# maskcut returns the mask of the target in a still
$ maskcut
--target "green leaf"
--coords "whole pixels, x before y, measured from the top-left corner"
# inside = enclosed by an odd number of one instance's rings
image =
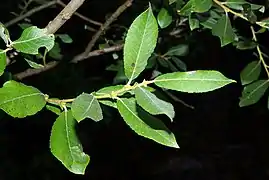
[[[189,50],[189,46],[185,44],[180,44],[178,45],[173,47],[168,50],[169,51],[164,54],[166,57],[167,55],[172,56],[186,56],[184,55],[188,54]]]
[[[23,28],[23,30],[32,26],[32,24],[26,23],[18,23],[18,25],[22,30]]]
[[[44,94],[42,93],[37,89],[31,86],[27,86],[21,83],[11,80],[12,81],[7,81],[0,90],[0,108],[8,114],[14,117],[23,118],[27,116],[36,114],[39,111],[46,105],[46,102]]]
[[[93,119],[95,121],[99,121],[103,119],[102,109],[101,108],[97,100],[93,95],[85,93],[83,93],[77,97],[72,103],[71,108],[74,118],[79,122],[83,120],[88,117],[89,118]]]
[[[257,44],[256,42],[244,40],[242,41],[234,42],[234,46],[235,45],[237,49],[241,50],[245,50],[252,49],[256,48]]]
[[[148,58],[150,57],[155,48],[157,42],[158,32],[158,26],[155,18],[150,7],[136,18],[129,29],[127,35],[125,42],[124,49],[124,65],[125,75],[128,77],[130,81],[135,79],[146,67]]]
[[[241,71],[240,76],[242,85],[245,85],[251,83],[256,80],[257,80],[260,74],[261,70],[261,65],[259,61],[253,61],[250,63]]]
[[[71,111],[64,111],[66,112],[62,112],[60,116],[58,117],[53,125],[51,133],[50,142],[50,148],[53,155],[70,171],[76,174],[84,174],[87,166],[90,160],[89,156],[83,152],[82,146],[77,137],[75,129],[76,121],[73,117]]]
[[[259,80],[251,84],[246,85],[243,90],[242,95],[240,98],[239,106],[241,107],[248,106],[254,104],[259,101],[262,96],[263,96],[269,85],[269,84],[268,80]]]
[[[8,45],[9,44],[10,36],[8,31],[3,24],[0,23],[0,37],[2,38],[6,45]]]
[[[57,60],[61,60],[63,57],[63,55],[61,53],[61,49],[59,43],[55,42],[54,46],[53,47],[48,53],[49,56]]]
[[[195,12],[201,13],[209,11],[209,10],[212,6],[212,0],[189,0],[192,1],[192,10]]]
[[[98,95],[112,94],[113,92],[121,90],[123,87],[124,89],[124,85],[118,85],[114,86],[111,86],[105,87],[97,91],[95,94]],[[124,94],[119,94],[122,95]]]
[[[165,125],[163,122],[155,118],[148,118],[152,116],[150,116],[145,113],[141,114],[142,111],[140,111],[140,115],[139,117],[139,113],[137,109],[136,103],[134,99],[118,99],[117,102],[117,106],[120,113],[127,125],[134,131],[139,135],[152,140],[163,145],[176,148],[179,148],[174,136]],[[140,116],[143,117],[143,121],[140,117]]]
[[[63,43],[72,43],[73,41],[71,37],[67,34],[57,34],[56,36],[60,38]]]
[[[62,112],[60,108],[56,106],[48,104],[46,105],[46,109],[47,109],[52,112],[59,116]]]
[[[180,59],[176,57],[171,57],[171,59],[176,65],[176,67],[182,71],[187,71],[187,65],[182,61]]]
[[[117,105],[116,102],[110,99],[103,99],[99,100],[99,102],[105,105],[110,107],[115,108],[117,109]]]
[[[6,51],[0,49],[0,76],[3,75],[4,71],[6,67],[7,58],[6,60],[7,57],[6,56]]]
[[[178,0],[169,0],[169,4],[172,4],[176,2]]]
[[[24,58],[26,62],[27,62],[29,66],[35,69],[38,69],[43,68],[45,67],[41,64],[39,64],[37,63],[32,61],[25,58]]]
[[[36,55],[38,54],[38,50],[40,47],[44,47],[49,51],[53,48],[54,44],[54,35],[52,34],[47,34],[46,29],[40,29],[35,26],[33,26],[24,30],[21,36],[18,40],[12,42],[11,46],[15,48],[16,50],[21,52],[23,53]]]
[[[192,16],[190,14],[189,19],[189,25],[192,32],[193,30],[199,28],[199,24],[200,24],[198,19],[190,17]]]
[[[158,14],[157,19],[158,23],[161,28],[165,28],[169,26],[170,25],[172,21],[172,17],[169,13],[165,8],[162,8]]]
[[[172,122],[175,115],[175,112],[172,104],[162,100],[152,93],[141,87],[139,87],[134,90],[137,103],[145,110],[151,114],[156,115],[163,114],[167,115],[170,119]]]
[[[228,16],[224,14],[217,22],[212,28],[212,34],[219,37],[221,42],[221,45],[222,47],[234,41],[236,36],[232,28],[229,17]]]
[[[204,70],[206,71],[200,70],[195,71],[183,72],[168,73],[160,76],[155,79],[154,78],[154,83],[158,86],[164,88],[183,92],[194,93],[199,93],[211,91],[222,87],[231,83],[236,82],[236,81],[227,78],[219,72],[217,71]]]
[[[188,3],[184,5],[178,12],[179,15],[186,16],[190,16],[193,11],[192,7],[193,9],[193,4],[192,0],[191,0],[187,2]]]
[[[227,0],[224,2],[221,3],[227,6],[232,9],[239,10],[243,10],[243,6],[244,4],[248,4],[250,5],[252,10],[260,10],[262,13],[264,10],[263,11],[264,7],[265,6],[260,5],[252,4],[244,0]]]

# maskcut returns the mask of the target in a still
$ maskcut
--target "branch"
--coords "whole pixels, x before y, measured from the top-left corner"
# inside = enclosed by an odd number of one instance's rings
[[[45,68],[35,69],[30,68],[25,71],[15,74],[14,77],[15,79],[20,80],[24,79],[24,78],[39,74],[40,73],[47,71],[55,67],[59,64],[59,61],[53,61],[48,63],[43,67]],[[103,55],[103,54],[113,52],[122,50],[122,49],[124,45],[122,44],[118,45],[117,45],[106,48],[100,50],[96,50],[89,53],[87,57],[87,58],[96,56]]]
[[[4,24],[6,28],[7,27],[8,27],[19,22],[20,21],[38,12],[51,6],[57,3],[57,0],[53,1],[50,1],[47,3],[37,7],[30,10],[26,13],[17,17],[18,18],[15,18],[8,22]]]
[[[78,55],[74,57],[71,61],[72,63],[76,63],[85,59],[88,58],[88,54],[92,51],[92,49],[94,46],[96,42],[104,31],[108,30],[107,29],[110,25],[112,23],[117,19],[119,15],[125,11],[126,9],[132,5],[133,0],[126,0],[126,2],[119,7],[111,16],[111,17],[107,19],[107,20],[100,28],[92,38],[91,40],[88,44],[85,50],[85,51]]]
[[[79,7],[83,4],[85,0],[71,0],[63,10],[55,17],[53,21],[51,21],[46,27],[48,35],[49,34],[54,34],[65,22],[71,18],[71,17]]]

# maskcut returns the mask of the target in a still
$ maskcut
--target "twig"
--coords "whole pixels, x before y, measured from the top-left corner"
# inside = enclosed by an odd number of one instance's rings
[[[123,4],[112,14],[110,18],[107,19],[107,20],[100,28],[92,38],[91,40],[88,44],[85,50],[85,51],[78,55],[74,57],[71,61],[71,62],[76,63],[79,61],[84,60],[92,50],[96,42],[104,31],[109,27],[111,23],[112,23],[117,19],[119,15],[125,11],[126,9],[132,5],[133,0],[128,0]]]
[[[85,0],[71,0],[61,12],[55,17],[53,21],[52,21],[46,26],[47,32],[48,34],[52,34],[56,32],[67,20],[71,18],[71,17],[79,7],[83,4]]]
[[[100,26],[103,24],[99,22],[88,18],[85,16],[77,12],[75,12],[74,15],[75,15],[87,22],[91,23],[95,25]],[[60,0],[58,0],[57,3],[58,4],[63,7],[67,6]]]
[[[14,78],[18,80],[22,80],[24,78],[38,74],[46,71],[51,69],[55,67],[59,64],[59,61],[53,61],[48,63],[42,68],[38,69],[34,69],[30,68],[24,71],[14,75]]]
[[[8,22],[4,24],[6,28],[7,27],[8,27],[15,24],[24,19],[34,14],[35,13],[36,13],[53,5],[57,3],[57,0],[53,1],[50,1],[47,3],[37,7],[30,10],[26,13],[17,17],[18,18],[15,18]]]
[[[253,38],[254,41],[257,42],[257,46],[256,47],[259,57],[260,60],[267,74],[267,75],[269,79],[269,73],[268,66],[265,61],[263,57],[263,53],[261,52],[260,47],[258,43],[258,42],[255,31],[253,27],[254,26],[249,27],[251,28],[251,30]]]
[[[20,80],[24,79],[24,78],[39,74],[40,73],[47,71],[55,67],[59,64],[59,61],[53,61],[48,63],[42,68],[38,69],[34,69],[30,68],[25,71],[15,74],[14,77],[15,79]],[[118,51],[119,51],[123,48],[123,44],[119,44],[121,45],[117,45],[106,48],[100,50],[96,50],[89,53],[87,58],[101,55],[107,53]]]

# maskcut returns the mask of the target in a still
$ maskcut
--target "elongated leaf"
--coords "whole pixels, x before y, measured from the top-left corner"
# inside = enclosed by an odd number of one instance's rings
[[[257,81],[244,87],[242,94],[242,96],[240,98],[239,106],[242,107],[251,105],[257,103],[264,94],[267,89],[268,89],[269,85],[269,84],[268,80],[261,80]]]
[[[250,83],[258,79],[259,76],[261,71],[261,65],[259,61],[253,61],[250,63],[241,71],[240,76],[242,85],[245,85]]]
[[[58,35],[56,36],[60,38],[62,42],[67,43],[72,43],[73,41],[71,37],[67,34],[56,34]]]
[[[102,110],[97,100],[93,95],[85,93],[83,93],[77,97],[72,103],[71,107],[72,113],[75,119],[79,122],[83,120],[88,117],[95,121],[99,121],[103,119]]]
[[[221,45],[222,47],[234,41],[235,37],[236,37],[231,25],[230,19],[229,19],[228,15],[224,14],[217,22],[212,28],[212,34],[219,37],[220,41],[221,41]]]
[[[6,52],[5,51],[0,49],[0,76],[3,74],[6,67],[6,66],[7,58],[6,60],[7,56],[6,58]]]
[[[8,31],[2,23],[0,23],[0,37],[1,37],[7,46],[9,43],[10,38],[9,33]]]
[[[148,9],[137,17],[132,24],[128,31],[124,47],[124,65],[125,75],[131,80],[135,79],[145,68],[147,64],[147,61],[150,56],[154,50],[154,49],[156,45],[158,34],[158,26],[155,18],[150,7]]]
[[[59,116],[62,112],[60,108],[56,106],[48,104],[46,105],[46,109],[47,109],[52,112]]]
[[[0,90],[0,108],[8,114],[14,117],[17,117],[22,118],[31,115],[35,114],[39,111],[45,106],[46,102],[44,94],[42,93],[37,89],[33,87],[22,84],[12,80],[11,81],[7,81]]]
[[[46,29],[40,29],[35,26],[33,26],[24,30],[20,38],[12,43],[11,45],[18,51],[28,54],[32,54],[34,55],[38,54],[38,50],[40,47],[44,47],[49,51],[53,48],[54,44],[54,35],[52,34],[48,34],[46,33]]]
[[[151,114],[156,115],[160,114],[164,114],[168,116],[171,120],[172,122],[175,115],[175,111],[174,110],[173,105],[158,98],[157,96],[141,87],[139,87],[135,89],[135,96],[138,104],[145,110]]]
[[[170,73],[162,75],[158,77],[154,80],[154,82],[157,86],[168,89],[174,90],[191,93],[198,93],[212,91],[234,82],[236,81],[227,78],[219,72],[217,71],[197,70],[199,71],[180,72]]]
[[[111,86],[105,87],[99,90],[94,94],[99,95],[111,94],[111,93],[119,90],[123,88],[125,86],[123,85],[117,85],[115,86]]]
[[[198,19],[190,17],[192,16],[190,14],[189,19],[189,25],[192,32],[193,30],[199,28],[200,24]]]
[[[146,113],[142,114],[139,116],[137,109],[136,103],[134,99],[119,99],[117,102],[117,106],[120,113],[124,120],[130,127],[133,130],[139,135],[152,140],[156,142],[170,147],[179,148],[174,136],[165,125],[163,122],[155,118],[149,118]],[[139,117],[143,117],[143,121],[141,118]]]
[[[24,58],[26,62],[27,62],[29,66],[35,69],[39,69],[45,67],[41,64],[39,64],[33,61],[29,60],[25,58]]]
[[[193,1],[191,0],[187,2],[178,12],[180,15],[185,16],[190,16],[193,11]]]
[[[162,8],[158,14],[157,18],[159,26],[162,28],[164,28],[168,27],[171,23],[172,21],[172,17],[169,13],[165,8]]]
[[[70,171],[76,174],[84,174],[86,168],[90,160],[89,156],[83,152],[82,146],[77,137],[75,129],[76,121],[73,117],[71,111],[65,111],[57,118],[52,128],[50,140],[50,148],[53,155]]]
[[[238,10],[243,10],[243,9],[242,5],[247,4],[249,4],[251,8],[251,10],[259,10],[259,8],[262,13],[264,10],[264,6],[260,5],[252,4],[244,0],[227,0],[224,2],[221,3],[233,9]]]
[[[180,44],[178,45],[173,47],[168,50],[169,51],[165,53],[165,55],[176,56],[185,56],[189,51],[189,46],[185,44]]]

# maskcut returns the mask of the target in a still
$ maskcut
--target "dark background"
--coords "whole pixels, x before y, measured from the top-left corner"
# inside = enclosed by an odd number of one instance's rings
[[[100,123],[95,123],[89,120],[82,121],[78,127],[78,133],[83,145],[85,152],[91,156],[91,160],[84,176],[75,175],[69,172],[51,153],[49,147],[50,130],[57,116],[51,112],[43,110],[36,115],[23,119],[14,119],[4,114],[0,121],[0,180],[48,180],[83,179],[100,180],[121,179],[126,180],[148,178],[159,180],[165,179],[196,180],[204,179],[211,180],[262,180],[269,179],[269,124],[267,104],[267,94],[256,104],[242,109],[238,105],[242,90],[239,74],[246,64],[257,59],[252,55],[252,51],[240,51],[231,46],[220,48],[219,39],[208,32],[200,32],[192,35],[195,42],[190,43],[191,55],[184,58],[189,70],[206,69],[212,69],[220,71],[226,76],[239,82],[209,93],[197,94],[175,93],[180,99],[194,106],[194,110],[186,107],[179,103],[173,102],[176,110],[176,118],[172,124],[167,121],[167,126],[173,131],[176,136],[180,149],[174,149],[163,146],[135,134],[124,122],[116,111],[105,107],[108,112]],[[108,72],[104,69],[114,61],[110,54],[89,59],[77,64],[64,64],[50,71],[22,80],[25,84],[34,86],[53,97],[66,98],[72,98],[84,91],[91,92],[110,84],[116,73]],[[75,55],[82,52],[93,34],[84,30],[84,21],[75,16],[58,31],[62,33],[68,33],[74,40],[73,44],[64,45],[63,50],[64,60],[68,61]],[[104,22],[105,15],[113,13],[118,6],[122,4],[124,0],[88,0],[79,10],[79,12],[95,20]],[[116,23],[129,26],[137,15],[141,13],[148,5],[148,1],[136,0],[131,8],[122,14]],[[44,10],[31,17],[32,23],[40,27],[45,27],[48,22],[53,19],[62,8],[58,7]],[[9,13],[13,11],[18,11],[17,7],[20,0],[1,0],[0,5],[0,21],[4,23],[15,17]],[[244,35],[251,37],[248,24],[239,20],[236,25]],[[17,64],[8,68],[13,74],[28,66],[18,58]],[[268,33],[257,36],[265,49],[268,47]],[[11,35],[16,38],[20,35],[21,29],[16,25],[9,28]],[[113,30],[109,30],[107,35],[114,34]],[[172,38],[169,43],[175,44]],[[266,78],[265,72],[261,78]]]

